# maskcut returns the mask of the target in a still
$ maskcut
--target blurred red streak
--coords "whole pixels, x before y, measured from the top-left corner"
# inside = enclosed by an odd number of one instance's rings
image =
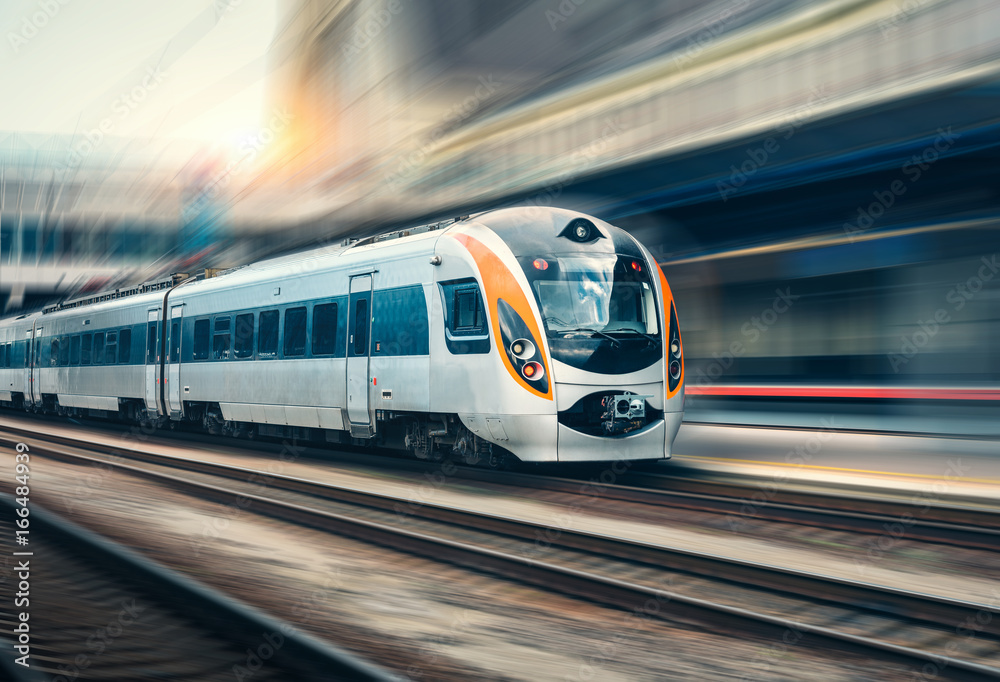
[[[724,386],[700,386],[688,385],[686,389],[686,395],[734,397],[741,396],[787,398],[801,397],[812,398],[887,399],[920,400],[1000,400],[1000,389],[919,388],[854,387],[816,386]]]

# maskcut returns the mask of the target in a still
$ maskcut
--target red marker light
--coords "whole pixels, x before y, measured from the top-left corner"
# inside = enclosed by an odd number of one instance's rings
[[[641,272],[642,271],[642,267],[640,263],[634,260],[631,264],[632,269],[637,272]]]
[[[548,262],[543,259],[536,259],[533,261],[533,265],[536,269],[544,271],[548,268]]]
[[[541,378],[543,371],[542,366],[536,362],[529,362],[524,365],[522,369],[522,374],[526,379],[533,380]]]

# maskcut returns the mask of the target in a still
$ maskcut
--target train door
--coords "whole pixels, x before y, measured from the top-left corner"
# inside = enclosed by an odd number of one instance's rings
[[[158,414],[157,401],[158,378],[157,374],[158,364],[158,338],[157,327],[159,316],[159,309],[152,309],[148,311],[146,341],[145,366],[145,404],[148,412]]]
[[[170,313],[168,335],[168,350],[166,359],[167,365],[166,379],[167,409],[172,416],[180,416],[182,411],[180,376],[180,363],[183,305],[171,306]]]
[[[351,434],[355,437],[370,438],[373,434],[372,422],[369,407],[369,356],[371,319],[372,275],[366,274],[352,277],[350,284],[350,295],[348,313],[347,383],[347,411]]]
[[[40,337],[43,330],[41,327],[35,329],[33,324],[32,328],[26,331],[27,338],[25,348],[24,379],[27,396],[29,404],[41,403],[40,387],[38,383],[39,372],[35,369],[38,363],[37,359],[40,346]]]

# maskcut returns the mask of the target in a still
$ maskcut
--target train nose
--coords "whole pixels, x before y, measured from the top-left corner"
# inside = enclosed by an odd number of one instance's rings
[[[669,456],[666,433],[675,434],[680,423],[680,413],[664,413],[662,409],[664,390],[662,381],[632,385],[626,388],[609,389],[605,386],[556,383],[558,409],[558,461],[632,460],[659,459]]]

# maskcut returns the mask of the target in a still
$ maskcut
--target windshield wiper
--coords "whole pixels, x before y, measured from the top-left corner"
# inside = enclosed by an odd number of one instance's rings
[[[640,335],[647,339],[651,343],[655,343],[659,340],[658,337],[634,329],[624,328],[620,328],[613,330],[607,330],[609,331],[619,333],[632,333]]]
[[[562,334],[581,333],[589,333],[593,335],[598,335],[611,341],[614,347],[620,346],[619,340],[606,333],[603,331],[590,328],[577,328],[573,329],[565,329],[556,331],[556,333]]]

